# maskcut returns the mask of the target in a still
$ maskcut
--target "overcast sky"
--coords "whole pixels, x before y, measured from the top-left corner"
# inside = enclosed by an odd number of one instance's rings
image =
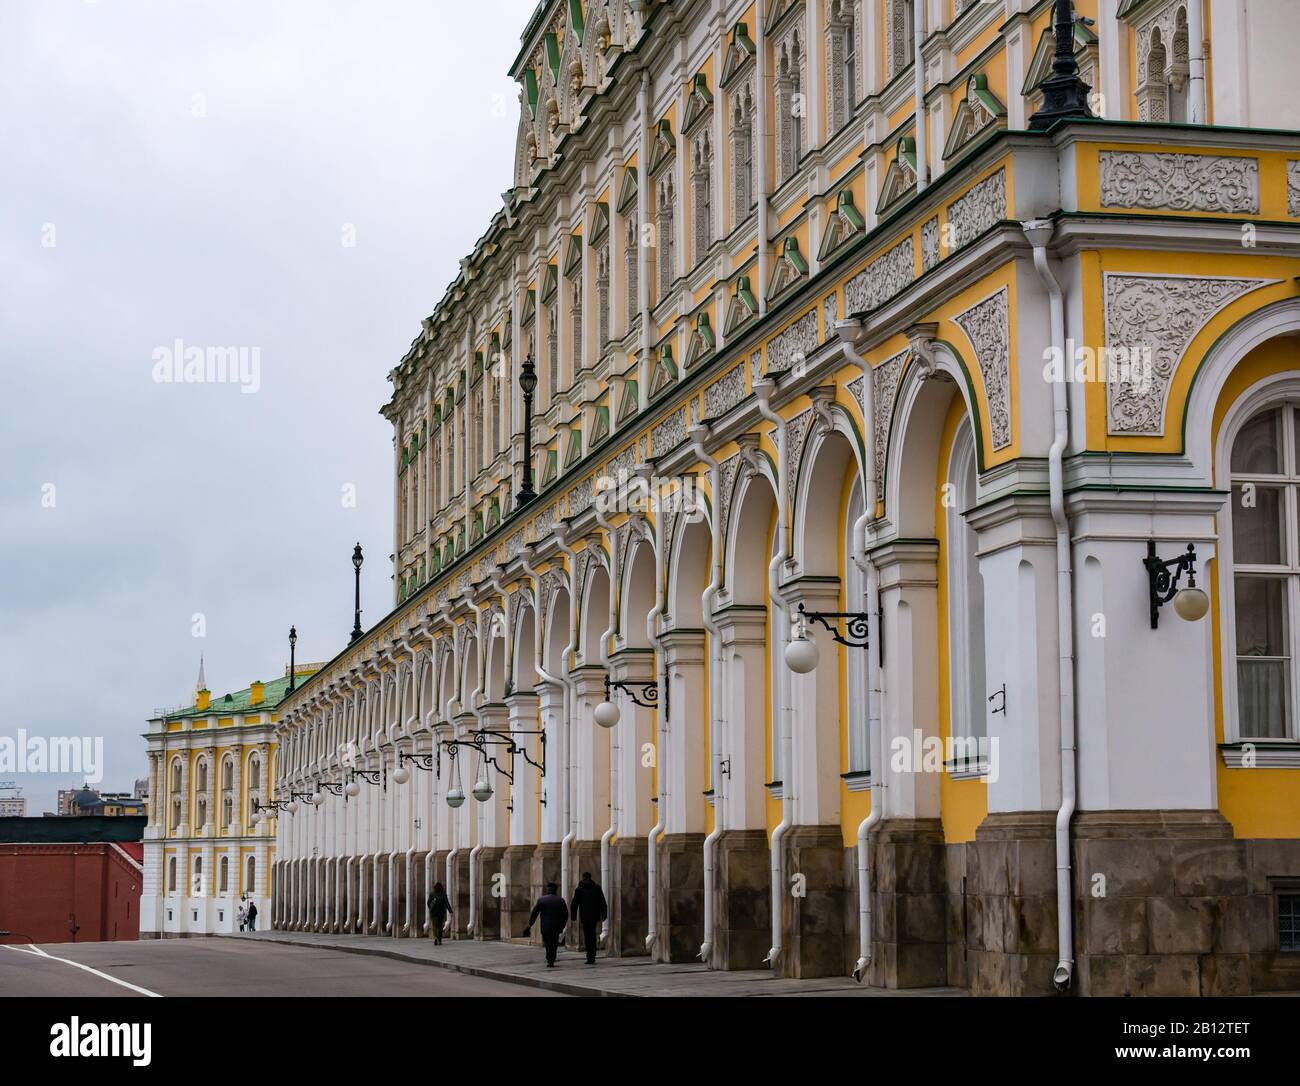
[[[507,73],[534,0],[100,0],[0,0],[0,583],[1,735],[103,736],[106,790],[124,790],[148,772],[141,735],[154,708],[190,702],[201,653],[214,696],[285,673],[289,624],[297,624],[299,661],[328,659],[343,647],[352,624],[352,545],[364,544],[363,623],[368,626],[391,608],[392,430],[377,412],[389,395],[388,377],[481,233],[510,183],[518,99]],[[186,347],[258,349],[260,382],[166,383],[154,379],[178,341]],[[31,773],[17,778],[33,815],[53,808],[56,790],[80,781]],[[343,503],[346,486],[356,487],[356,507]]]

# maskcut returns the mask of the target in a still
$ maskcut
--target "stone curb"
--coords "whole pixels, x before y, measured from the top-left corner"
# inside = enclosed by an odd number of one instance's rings
[[[457,963],[409,954],[384,948],[342,945],[298,939],[278,938],[272,935],[264,936],[238,935],[234,937],[256,942],[268,942],[283,946],[291,946],[381,957],[421,965],[445,969],[468,975],[529,987],[548,990],[567,995],[587,997],[632,997],[628,994],[557,980],[537,978],[486,967]]]

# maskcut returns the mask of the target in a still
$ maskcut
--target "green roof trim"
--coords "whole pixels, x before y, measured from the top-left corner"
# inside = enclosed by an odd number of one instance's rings
[[[557,35],[553,32],[548,32],[545,36],[545,50],[547,63],[554,81],[558,82],[561,62],[561,57]]]
[[[253,711],[258,713],[275,709],[287,696],[290,679],[288,675],[264,683],[264,701],[255,706],[251,704],[251,686],[219,697],[212,697],[208,710],[201,710],[193,706],[178,711],[165,714],[162,719],[169,721],[241,714]],[[307,675],[315,674],[300,667],[296,671],[299,684]]]
[[[575,33],[579,44],[583,43],[585,36],[585,26],[581,0],[569,0],[569,16],[570,26]]]
[[[537,109],[539,97],[539,87],[536,72],[530,68],[524,71],[524,85],[530,114],[534,120],[537,115]]]

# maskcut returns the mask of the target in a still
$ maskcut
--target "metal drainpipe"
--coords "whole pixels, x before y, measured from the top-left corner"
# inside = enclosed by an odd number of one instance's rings
[[[413,780],[408,782],[412,788],[407,794],[407,824],[412,827],[411,843],[405,853],[406,900],[403,934],[409,937],[414,935],[415,920],[412,887],[412,879],[415,855],[417,851],[413,826],[415,789]],[[411,678],[414,712],[403,721],[402,728],[410,738],[413,753],[415,743],[413,726],[418,723],[418,673],[416,669],[416,653],[404,634],[399,640],[398,645],[409,654],[411,659]],[[401,702],[399,694],[399,719],[401,719]],[[400,765],[400,755],[396,764]]]
[[[534,669],[542,681],[558,687],[565,692],[567,705],[567,685],[565,681],[549,673],[543,663],[543,632],[544,618],[541,614],[540,604],[541,600],[540,584],[541,576],[532,565],[536,553],[531,545],[525,545],[520,554],[521,565],[532,581],[534,620]],[[539,825],[538,837],[543,837],[542,829]],[[544,725],[539,720],[539,727]]]
[[[859,886],[859,956],[852,973],[855,980],[862,981],[873,958],[871,896],[870,834],[884,817],[885,789],[880,710],[883,683],[879,663],[878,648],[869,648],[867,660],[868,676],[868,739],[871,773],[871,803],[868,815],[859,825],[856,837]],[[864,512],[854,526],[854,561],[865,574],[867,593],[866,606],[868,615],[873,619],[880,614],[878,571],[868,552],[868,543],[875,540],[871,526],[877,501],[878,481],[876,477],[874,455],[865,457],[863,478]],[[875,406],[873,378],[869,362],[856,349],[863,331],[862,321],[853,319],[837,322],[835,328],[846,353],[863,372],[864,432],[874,433]],[[878,642],[882,632],[878,619],[873,636]]]
[[[566,691],[564,728],[565,734],[563,746],[566,753],[563,765],[564,773],[563,802],[565,833],[561,842],[561,894],[567,899],[570,886],[571,851],[578,835],[574,824],[575,806],[573,797],[576,699],[573,680],[569,671],[572,655],[576,651],[578,631],[578,612],[577,557],[570,544],[568,527],[562,523],[556,525],[554,535],[559,549],[569,560],[568,575],[570,612],[569,623],[570,628],[569,639],[561,659],[565,674],[562,680]]]
[[[651,315],[648,247],[644,244],[645,230],[648,224],[649,192],[648,160],[649,154],[649,99],[651,80],[649,69],[642,69],[638,96],[640,127],[637,170],[638,176],[638,289],[641,318],[641,346],[638,364],[638,410],[645,411],[649,405],[649,384],[651,341]]]
[[[788,677],[777,671],[777,681],[784,694],[776,721],[782,758],[782,820],[772,832],[770,846],[770,877],[772,944],[765,961],[773,970],[779,966],[783,950],[782,910],[783,894],[781,843],[793,824],[791,754],[789,687]],[[788,635],[790,624],[789,607],[779,593],[780,570],[789,555],[788,532],[788,472],[786,467],[787,421],[771,409],[770,400],[776,388],[775,380],[766,377],[752,383],[761,416],[776,427],[778,491],[778,551],[769,564],[769,597],[782,616],[777,638]]]
[[[437,840],[436,789],[434,779],[429,779],[430,794],[428,808],[430,848],[425,857],[425,884],[426,896],[432,892],[433,876],[436,863]],[[436,729],[436,702],[438,695],[437,675],[435,670],[431,677],[431,697],[435,705],[429,707],[425,714],[424,723],[425,729],[429,732],[434,753],[436,754],[438,741]],[[424,635],[429,642],[430,647],[431,667],[436,657],[436,640],[433,633],[434,616],[430,616],[425,623]],[[420,926],[420,933],[432,935],[432,919],[426,915]]]
[[[658,886],[657,845],[659,836],[665,828],[666,792],[665,754],[668,728],[663,702],[667,697],[667,674],[662,662],[663,655],[658,623],[665,606],[664,575],[664,562],[658,538],[657,527],[650,527],[643,513],[638,513],[631,521],[634,527],[652,547],[655,555],[656,604],[646,618],[647,636],[656,656],[656,680],[660,685],[661,695],[660,704],[656,711],[658,726],[656,758],[656,772],[658,799],[655,825],[649,830],[647,852],[648,932],[645,943],[648,952],[652,953],[658,938],[657,915]],[[652,471],[649,465],[638,465],[635,473],[645,479]]]
[[[769,198],[768,193],[768,155],[770,119],[767,90],[768,80],[765,40],[764,3],[755,4],[756,88],[756,126],[758,137],[755,147],[751,148],[756,169],[757,200],[756,223],[758,269],[757,295],[760,318],[767,312],[766,294],[770,260],[768,245]]]
[[[1193,124],[1206,124],[1208,116],[1205,71],[1205,45],[1203,0],[1189,0],[1187,7],[1189,58],[1189,122]]]
[[[616,633],[617,617],[618,557],[615,530],[608,518],[601,498],[594,503],[598,525],[606,532],[610,547],[610,583],[607,627],[601,639],[601,660],[608,678],[611,667],[609,643]],[[619,809],[618,798],[618,759],[621,753],[621,745],[618,740],[618,728],[614,727],[610,735],[610,824],[602,835],[600,845],[601,886],[610,889],[610,851],[612,840],[617,833]],[[608,945],[610,923],[608,915],[602,926],[599,942],[603,946]]]
[[[925,102],[925,75],[923,53],[925,33],[925,9],[924,0],[913,0],[914,44],[913,64],[914,68],[915,130],[917,192],[925,190],[929,183],[928,148],[928,129]]]
[[[1070,527],[1064,499],[1063,460],[1069,441],[1069,405],[1066,384],[1060,380],[1052,382],[1054,439],[1049,451],[1049,490],[1051,511],[1056,530],[1058,630],[1058,673],[1060,728],[1060,762],[1062,802],[1055,818],[1059,961],[1052,981],[1058,990],[1065,991],[1071,987],[1074,970],[1072,916],[1073,906],[1070,847],[1070,825],[1077,799],[1073,624],[1073,584]],[[1051,220],[1032,220],[1022,225],[1033,250],[1035,268],[1049,295],[1052,345],[1065,358],[1066,340],[1063,290],[1048,261],[1047,247],[1055,228]]]
[[[483,725],[480,703],[484,685],[486,666],[486,646],[484,642],[483,609],[472,597],[466,597],[467,604],[475,615],[477,687],[470,693],[469,706],[481,732]],[[477,900],[477,862],[483,847],[483,805],[475,798],[475,841],[470,854],[469,892],[470,898],[467,934],[474,936],[478,933]]]
[[[394,937],[399,937],[396,914],[396,859],[399,854],[398,843],[398,822],[397,799],[394,795],[391,822],[392,838],[387,867],[388,903],[385,913],[385,920],[381,922],[381,931],[385,930]],[[390,740],[396,759],[397,740],[401,725],[401,694],[400,683],[396,683],[394,718],[393,724],[384,726],[384,737]],[[391,648],[383,652],[385,660],[397,671],[398,665]],[[376,743],[381,775],[384,771],[384,754]],[[381,797],[380,803],[381,809],[384,805]]]
[[[453,881],[452,876],[458,855],[461,850],[458,841],[459,810],[449,808],[449,851],[444,863],[445,874],[444,881],[449,898],[452,894]],[[451,661],[453,682],[452,697],[447,706],[449,722],[453,715],[450,711],[452,704],[460,705],[460,662],[456,649],[455,626],[450,609],[446,606],[441,614],[451,633],[452,657]],[[455,919],[448,930],[451,937],[455,936]],[[454,723],[451,723],[452,735],[455,736]],[[450,915],[454,918],[457,913],[453,911]],[[453,770],[449,765],[449,776]]]
[[[706,965],[710,964],[715,932],[714,897],[716,845],[724,829],[725,799],[720,769],[723,749],[720,677],[721,632],[713,616],[713,602],[722,584],[723,572],[721,549],[720,494],[721,488],[719,461],[707,451],[706,445],[712,438],[712,430],[706,423],[692,427],[689,435],[694,455],[709,468],[712,499],[710,511],[711,546],[711,579],[702,596],[703,623],[709,635],[709,697],[710,745],[713,752],[711,774],[714,796],[714,829],[706,836],[703,847],[704,881],[704,938],[698,956]]]

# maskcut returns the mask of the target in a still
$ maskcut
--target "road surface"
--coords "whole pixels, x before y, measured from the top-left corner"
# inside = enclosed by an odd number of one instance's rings
[[[23,945],[0,945],[0,997],[107,996],[138,998],[149,996],[434,996],[479,997],[506,996],[555,997],[558,993],[380,957],[223,938],[47,944],[36,948]]]

